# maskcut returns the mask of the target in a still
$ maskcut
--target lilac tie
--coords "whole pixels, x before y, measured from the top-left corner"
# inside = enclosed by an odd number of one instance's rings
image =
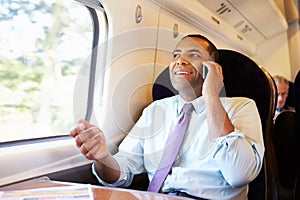
[[[186,131],[188,126],[193,108],[193,105],[190,103],[183,105],[183,113],[178,122],[175,128],[169,136],[167,141],[163,155],[157,170],[154,175],[152,180],[149,185],[147,191],[155,192],[159,191],[171,168],[176,158],[183,140]]]

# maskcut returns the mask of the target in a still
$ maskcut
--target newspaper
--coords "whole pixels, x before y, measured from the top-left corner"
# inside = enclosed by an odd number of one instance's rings
[[[85,185],[65,186],[54,187],[40,188],[34,189],[20,190],[0,191],[0,199],[3,200],[57,200],[70,200],[74,199],[79,200],[93,200],[93,193],[91,187],[91,185],[87,184],[83,184]]]

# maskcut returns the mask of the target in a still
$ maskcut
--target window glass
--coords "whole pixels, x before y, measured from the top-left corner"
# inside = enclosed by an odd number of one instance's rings
[[[69,0],[1,0],[0,9],[0,142],[49,136],[67,134],[67,130],[74,125],[73,108],[73,93],[77,75],[82,67],[90,63],[90,56],[92,48],[93,36],[93,26],[92,19],[87,8],[78,2]]]

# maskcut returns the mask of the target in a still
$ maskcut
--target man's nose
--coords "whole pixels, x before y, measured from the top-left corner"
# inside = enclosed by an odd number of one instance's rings
[[[179,65],[184,65],[188,64],[188,61],[182,56],[180,56],[177,60],[176,64]]]

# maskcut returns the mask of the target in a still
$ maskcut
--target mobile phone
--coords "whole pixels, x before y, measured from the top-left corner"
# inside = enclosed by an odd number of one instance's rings
[[[202,68],[202,78],[205,79],[207,75],[208,71],[208,70],[207,66],[203,65]]]

